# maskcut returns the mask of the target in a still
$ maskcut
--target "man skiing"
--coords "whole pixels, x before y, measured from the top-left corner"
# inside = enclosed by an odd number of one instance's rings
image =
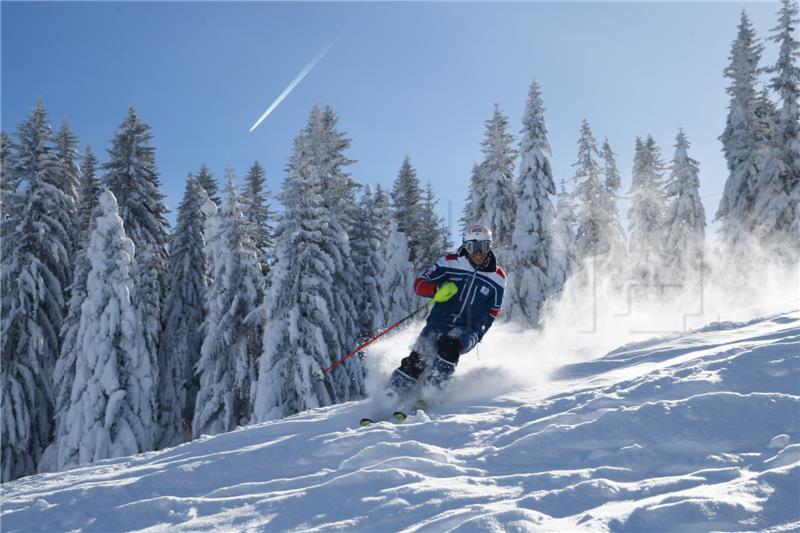
[[[420,296],[434,298],[435,303],[427,318],[427,322],[408,356],[402,359],[401,364],[391,375],[387,396],[392,400],[403,401],[416,386],[419,380],[427,377],[427,382],[441,388],[453,374],[460,356],[472,350],[483,337],[499,314],[506,284],[505,273],[497,264],[492,248],[492,232],[485,226],[474,224],[468,226],[464,232],[462,244],[457,253],[445,255],[414,281],[414,291]]]

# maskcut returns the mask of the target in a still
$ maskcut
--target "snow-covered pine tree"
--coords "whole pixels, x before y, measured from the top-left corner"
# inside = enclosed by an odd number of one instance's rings
[[[70,227],[65,228],[71,239],[70,247],[73,254],[70,258],[69,277],[65,290],[65,302],[70,300],[70,290],[76,260],[75,256],[78,252],[81,234],[78,228],[78,213],[79,191],[81,175],[81,169],[79,163],[80,155],[78,149],[79,142],[77,136],[71,129],[68,123],[65,119],[54,137],[55,154],[57,159],[59,182],[59,188],[72,199],[73,206],[70,218]]]
[[[187,179],[184,196],[178,210],[175,229],[171,240],[170,253],[169,287],[164,304],[164,314],[163,339],[160,346],[159,357],[160,380],[158,384],[159,428],[158,448],[174,446],[190,438],[196,397],[199,386],[194,370],[200,355],[203,336],[204,307],[208,282],[206,274],[205,245],[203,236],[204,216],[201,210],[208,199],[204,188],[190,172]]]
[[[731,84],[726,90],[730,97],[729,108],[725,129],[720,138],[729,173],[716,216],[720,223],[720,237],[727,250],[735,255],[741,255],[739,248],[747,245],[752,223],[752,213],[756,192],[756,184],[760,171],[763,138],[759,134],[759,126],[762,122],[757,113],[759,101],[755,85],[759,74],[758,65],[763,48],[756,37],[754,29],[746,13],[742,12],[737,35],[731,49],[729,66],[724,70],[724,75],[731,80]]]
[[[462,213],[461,219],[459,221],[462,234],[470,224],[479,223],[485,223],[484,219],[487,212],[486,207],[486,200],[488,187],[485,175],[481,166],[476,163],[472,168],[467,197]]]
[[[196,177],[197,182],[202,186],[207,196],[215,205],[220,206],[221,204],[221,200],[218,194],[218,187],[216,181],[205,163],[202,163]]]
[[[800,209],[800,66],[798,62],[800,55],[800,43],[795,36],[799,24],[797,0],[783,0],[778,15],[778,24],[773,30],[771,40],[779,44],[779,52],[776,64],[768,71],[774,74],[770,81],[771,88],[777,93],[779,102],[767,158],[777,161],[780,165],[763,164],[757,188],[757,194],[753,215],[755,233],[769,250],[792,263],[797,263],[800,258]]]
[[[581,127],[581,136],[578,142],[578,160],[573,166],[577,168],[574,178],[576,185],[574,193],[577,203],[576,256],[579,263],[589,260],[594,261],[595,268],[601,273],[606,274],[621,260],[620,255],[621,228],[617,225],[615,205],[610,191],[601,179],[600,156],[588,122],[584,120]]]
[[[629,256],[631,281],[640,286],[657,286],[659,290],[664,282],[662,271],[664,249],[663,245],[664,239],[663,227],[665,204],[662,186],[665,165],[661,159],[660,149],[650,134],[644,142],[639,138],[636,139],[632,185],[630,190],[631,204],[628,215],[630,227]]]
[[[442,254],[443,254],[454,249],[454,243],[452,239],[452,235],[449,220],[439,216],[439,223],[440,243],[438,247]],[[438,200],[435,200],[434,205],[438,204]],[[436,199],[433,195],[432,198]],[[460,241],[460,234],[459,239]]]
[[[341,228],[341,235],[333,242],[343,259],[342,267],[333,272],[335,298],[332,302],[331,318],[334,322],[339,339],[339,345],[351,346],[359,336],[358,311],[355,306],[353,296],[359,289],[354,271],[348,266],[352,263],[349,236],[355,223],[358,206],[355,200],[355,192],[359,186],[346,170],[347,166],[355,162],[343,154],[352,141],[337,129],[338,118],[330,107],[321,108],[316,104],[310,112],[308,122],[301,134],[303,141],[295,144],[295,161],[300,162],[293,171],[320,181],[322,205]],[[360,388],[362,382],[359,378],[356,382]],[[276,255],[279,261],[284,259]]]
[[[64,294],[69,278],[72,236],[66,232],[72,223],[73,201],[61,188],[51,130],[43,104],[39,102],[29,117],[19,125],[11,159],[14,165],[12,172],[21,185],[13,192],[8,192],[4,206],[2,252],[0,262],[0,285],[3,289],[0,298],[0,395],[0,410],[2,422],[0,429],[0,478],[3,482],[36,472],[37,464],[50,441],[52,432],[52,375],[59,348],[58,332],[64,315]]]
[[[385,275],[388,243],[392,222],[391,199],[383,188],[378,183],[371,195],[371,200],[369,204],[372,228],[371,229],[377,242],[377,252],[381,257],[375,262],[381,266],[377,267],[381,274],[376,278],[377,284],[377,289],[379,296],[378,305],[381,309],[379,319],[373,321],[375,325],[382,324],[386,324],[385,307],[385,299],[383,295],[383,282]]]
[[[600,154],[603,161],[603,174],[605,178],[606,193],[604,198],[608,215],[607,223],[608,245],[608,260],[606,272],[614,285],[618,286],[622,284],[627,252],[627,236],[622,225],[617,201],[621,187],[621,178],[616,161],[616,157],[606,137],[602,146]]]
[[[556,192],[553,178],[551,162],[552,153],[547,135],[548,131],[544,116],[544,108],[539,85],[535,80],[531,85],[523,117],[519,152],[521,156],[519,174],[515,183],[516,197],[516,212],[513,232],[511,240],[513,262],[509,265],[509,283],[504,314],[509,319],[529,327],[535,327],[539,325],[541,308],[545,300],[553,291],[553,283],[548,276],[549,265],[552,260],[553,235],[555,216],[552,199]]]
[[[501,263],[510,250],[516,212],[516,202],[513,177],[517,152],[513,147],[514,137],[508,130],[509,120],[501,111],[499,104],[495,104],[493,117],[485,122],[486,129],[481,151],[485,158],[481,164],[486,186],[486,211],[481,218],[492,231],[495,251]]]
[[[604,162],[603,173],[605,177],[605,184],[608,190],[616,197],[621,189],[621,177],[616,162],[616,155],[613,151],[609,143],[607,138],[604,139],[600,154]]]
[[[246,177],[246,182],[242,194],[244,214],[251,240],[258,251],[260,266],[265,275],[268,275],[272,260],[273,236],[274,229],[272,223],[275,217],[269,202],[270,193],[265,188],[266,177],[264,169],[257,159],[251,167]]]
[[[352,246],[353,266],[356,270],[359,290],[356,294],[355,302],[359,311],[360,338],[367,338],[379,330],[385,323],[381,285],[385,269],[385,243],[383,239],[380,220],[381,214],[376,211],[375,199],[370,186],[366,186],[360,202],[360,211],[354,231],[357,238],[353,239]]]
[[[226,200],[218,216],[212,203],[207,203],[202,207],[206,217],[206,240],[213,279],[206,291],[206,313],[202,330],[204,334],[200,358],[196,365],[199,381],[192,427],[193,436],[223,433],[249,422],[253,412],[252,394],[255,388],[257,362],[262,344],[257,335],[262,318],[258,305],[263,299],[264,277],[261,271],[256,250],[248,235],[241,197],[235,188],[233,171],[229,163],[226,169]]]
[[[382,283],[383,301],[387,324],[393,324],[414,310],[418,305],[419,300],[413,291],[413,283],[416,273],[413,265],[410,260],[410,256],[407,246],[407,239],[393,221],[390,231],[386,253],[386,268]]]
[[[382,249],[385,255],[392,219],[391,205],[389,197],[379,183],[375,188],[373,195],[373,209],[378,227]]]
[[[412,264],[419,268],[427,267],[421,258],[420,242],[423,230],[420,224],[423,209],[422,192],[416,171],[411,164],[410,157],[406,155],[395,180],[391,194],[394,220],[398,226],[398,231],[405,235],[407,239],[407,246]]]
[[[428,182],[422,200],[420,214],[421,215],[419,227],[423,230],[419,237],[419,260],[420,268],[425,268],[431,265],[440,257],[448,251],[445,243],[449,242],[448,235],[448,230],[443,219],[436,214],[437,201],[430,182]]]
[[[272,283],[265,300],[266,320],[263,352],[260,359],[258,383],[255,394],[254,421],[278,419],[307,409],[360,397],[363,391],[364,368],[359,358],[354,357],[340,365],[322,381],[318,374],[350,349],[341,342],[341,321],[338,315],[345,295],[340,294],[341,286],[336,283],[337,273],[352,266],[346,263],[351,258],[347,234],[322,194],[328,189],[323,182],[331,173],[326,168],[325,146],[319,146],[313,133],[320,115],[316,107],[309,116],[309,123],[296,139],[279,198],[285,209],[276,229],[276,255],[279,259],[272,272]]]
[[[7,206],[11,198],[17,187],[17,180],[13,171],[12,148],[13,144],[9,135],[4,131],[0,131],[0,246],[2,246],[2,241],[7,237],[6,232],[11,230],[12,226],[2,223],[9,218],[9,214]]]
[[[84,247],[88,245],[88,241],[94,221],[94,212],[98,204],[99,199],[99,195],[102,189],[100,182],[96,175],[98,161],[91,147],[87,145],[83,159],[78,190],[78,203],[77,230],[80,236],[78,240],[82,243]]]
[[[567,191],[564,181],[561,182],[561,190],[557,197],[557,203],[553,234],[551,258],[548,264],[547,276],[552,281],[554,293],[561,291],[565,283],[575,270],[576,266],[576,237],[577,217],[572,193]]]
[[[12,142],[10,136],[4,131],[0,131],[0,188],[13,190],[16,188],[11,180],[11,175],[9,165],[10,161],[9,157],[11,153]]]
[[[148,353],[144,351],[143,330],[130,300],[132,285],[130,270],[135,246],[126,236],[113,194],[106,190],[99,195],[96,219],[86,253],[91,265],[86,281],[86,297],[81,307],[80,325],[76,340],[77,354],[74,383],[64,425],[65,432],[58,444],[59,467],[63,469],[80,464],[140,453],[152,449],[154,436],[155,371]]]
[[[326,106],[322,109],[318,127],[314,128],[314,134],[310,139],[315,154],[314,163],[323,178],[323,193],[326,205],[342,225],[347,233],[351,234],[359,209],[356,200],[356,193],[360,186],[345,169],[350,165],[357,162],[348,158],[344,152],[350,147],[351,141],[345,134],[337,129],[338,123],[338,117],[330,106]]]
[[[17,181],[14,177],[12,159],[11,160],[12,149],[11,151],[12,143],[10,136],[4,131],[0,131],[0,216],[4,219],[8,217],[7,211],[4,207],[7,202],[7,195],[14,192],[16,189]],[[0,239],[6,235],[0,233]],[[0,225],[0,232],[3,231]]]
[[[688,150],[690,145],[687,137],[681,128],[676,136],[675,151],[669,178],[665,186],[667,205],[663,232],[666,238],[664,260],[665,281],[675,284],[682,284],[687,281],[695,282],[703,267],[704,246],[706,221],[704,208],[699,196],[699,166],[697,161],[688,156]]]
[[[79,201],[79,193],[81,169],[79,163],[80,155],[78,149],[79,142],[77,136],[71,129],[67,121],[63,121],[58,132],[54,135],[55,154],[57,158],[59,181],[61,190],[71,197],[74,205],[73,218]],[[72,237],[79,235],[74,226],[77,222],[73,220],[73,227],[67,229]],[[73,241],[73,250],[77,250],[77,243]]]
[[[159,191],[160,183],[155,162],[155,150],[150,144],[151,135],[149,126],[141,120],[134,110],[130,107],[127,117],[119,127],[109,150],[109,162],[102,166],[106,170],[105,183],[117,199],[120,216],[123,220],[126,234],[133,242],[136,248],[136,254],[133,260],[131,275],[134,284],[131,300],[138,318],[144,329],[145,349],[151,359],[152,367],[156,369],[161,330],[161,315],[163,300],[167,285],[168,260],[167,245],[168,236],[166,227],[164,197]]]
[[[578,143],[578,161],[571,166],[577,168],[573,179],[575,186],[574,196],[577,201],[576,252],[576,258],[580,262],[590,257],[601,255],[607,251],[603,246],[603,203],[596,201],[603,196],[604,185],[600,181],[599,153],[588,122],[584,119],[581,126],[581,133]]]
[[[55,414],[54,419],[56,424],[55,439],[56,449],[69,430],[66,422],[75,376],[75,365],[81,349],[77,342],[78,334],[80,327],[81,307],[86,298],[87,279],[91,266],[87,251],[96,216],[96,211],[101,191],[100,183],[96,176],[97,160],[91,148],[87,147],[83,162],[78,191],[79,199],[76,219],[77,223],[77,249],[74,256],[72,277],[66,314],[60,329],[60,354],[56,362],[53,380],[53,386],[55,397]],[[55,462],[59,461],[56,453]]]
[[[308,176],[320,179],[322,206],[342,229],[343,233],[333,244],[339,247],[339,252],[344,262],[333,272],[334,276],[332,318],[337,329],[340,346],[348,348],[353,347],[360,335],[359,312],[355,304],[355,295],[360,290],[352,264],[350,239],[358,212],[358,205],[355,199],[356,191],[360,186],[347,171],[347,167],[356,162],[345,155],[344,151],[349,148],[351,141],[345,134],[337,129],[338,117],[329,105],[321,110],[315,105],[311,112],[305,135],[306,139],[305,169],[309,172]],[[337,383],[337,397],[351,399],[350,394],[360,396],[363,389],[363,368],[358,360],[359,365],[352,367],[355,372],[351,384]]]

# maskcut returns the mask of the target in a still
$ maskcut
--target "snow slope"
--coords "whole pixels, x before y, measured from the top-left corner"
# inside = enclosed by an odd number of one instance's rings
[[[31,476],[3,486],[2,531],[173,531],[236,530],[300,531],[319,530],[376,531],[688,531],[733,530],[784,531],[800,529],[800,311],[740,324],[715,324],[689,334],[626,345],[598,359],[562,366],[540,384],[498,394],[495,386],[473,370],[486,362],[485,354],[460,374],[451,398],[399,426],[385,423],[359,429],[357,419],[375,407],[368,401],[338,405],[200,440],[170,449],[53,474]]]

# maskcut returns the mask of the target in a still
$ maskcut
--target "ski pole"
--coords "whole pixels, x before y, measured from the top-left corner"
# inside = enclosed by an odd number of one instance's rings
[[[404,322],[411,318],[425,307],[435,302],[435,300],[431,299],[412,312],[389,327],[374,336],[356,348],[351,351],[343,357],[336,361],[330,366],[324,369],[323,370],[320,376],[321,380],[327,374],[340,364],[390,331],[394,329]]]

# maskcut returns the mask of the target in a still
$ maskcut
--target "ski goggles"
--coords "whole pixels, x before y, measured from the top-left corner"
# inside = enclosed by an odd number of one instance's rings
[[[478,252],[485,254],[489,252],[491,248],[491,241],[487,240],[471,240],[463,243],[463,246],[466,251],[471,254]]]

